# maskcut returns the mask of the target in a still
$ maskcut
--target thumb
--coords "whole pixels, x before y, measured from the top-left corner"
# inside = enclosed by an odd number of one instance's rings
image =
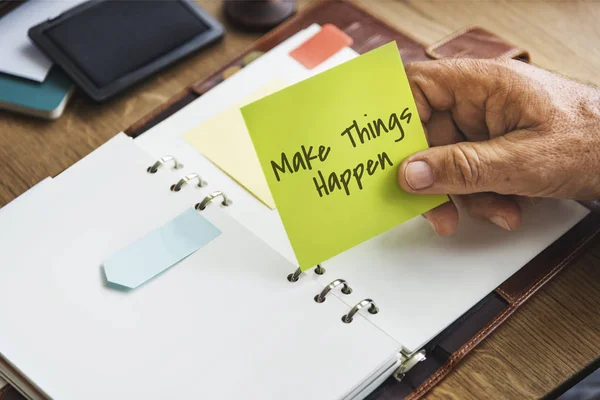
[[[522,167],[525,160],[519,160],[520,146],[517,142],[511,141],[502,136],[483,142],[462,142],[450,145],[435,147],[413,154],[403,161],[398,172],[398,180],[401,187],[409,193],[430,194],[468,194],[482,192],[494,192],[502,194],[514,194],[527,195],[537,186],[536,177],[529,174]]]

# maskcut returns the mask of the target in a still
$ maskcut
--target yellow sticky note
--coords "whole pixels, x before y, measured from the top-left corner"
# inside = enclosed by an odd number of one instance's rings
[[[399,165],[410,154],[428,147],[427,142],[397,47],[393,42],[243,107],[241,111],[288,236],[302,271],[310,268],[401,223],[448,201],[447,196],[433,195],[411,195],[400,189],[396,178]]]
[[[238,103],[207,120],[184,135],[184,139],[217,166],[249,191],[271,209],[275,209],[275,203],[270,191],[239,108],[287,86],[281,79],[276,78]]]

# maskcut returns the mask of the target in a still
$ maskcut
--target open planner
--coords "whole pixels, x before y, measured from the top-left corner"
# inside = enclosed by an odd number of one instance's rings
[[[190,131],[272,83],[275,78],[287,86],[357,57],[358,51],[346,46],[313,69],[307,69],[288,54],[320,31],[322,24],[312,22],[276,45],[238,72],[134,139],[122,132],[56,177],[42,181],[0,211],[0,281],[5,282],[0,293],[0,376],[29,399],[154,399],[177,398],[212,399],[352,399],[375,398],[384,381],[405,385],[397,393],[415,398],[425,392],[417,387],[441,365],[435,347],[454,335],[453,325],[469,322],[483,304],[499,304],[499,313],[512,298],[501,299],[494,291],[588,215],[589,209],[573,201],[544,200],[535,206],[523,206],[523,227],[511,233],[461,214],[460,230],[453,238],[438,238],[423,218],[415,218],[338,255],[301,274],[278,213],[185,138]],[[198,213],[220,233],[171,268],[132,291],[107,285],[100,266],[114,253],[186,212]],[[347,224],[358,224],[369,215],[356,211]]]

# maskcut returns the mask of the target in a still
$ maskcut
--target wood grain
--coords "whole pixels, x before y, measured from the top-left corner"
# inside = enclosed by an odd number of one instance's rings
[[[430,399],[517,399],[539,398],[600,355],[600,237],[587,253],[542,290],[460,364],[456,370],[429,394]],[[132,89],[122,96],[103,104],[96,104],[78,91],[61,119],[53,122],[37,120],[0,111],[0,205],[7,203],[47,176],[54,176],[130,125],[188,85],[206,75],[249,45],[258,35],[239,32],[226,23],[227,35],[223,41],[210,49],[191,56]],[[600,85],[600,2],[548,1],[523,2],[477,1],[422,1],[358,0],[362,5],[381,18],[425,43],[431,43],[467,25],[481,25],[531,52],[533,63],[579,80]],[[201,0],[200,4],[222,21],[221,1]],[[298,6],[303,7],[310,1],[300,0]]]

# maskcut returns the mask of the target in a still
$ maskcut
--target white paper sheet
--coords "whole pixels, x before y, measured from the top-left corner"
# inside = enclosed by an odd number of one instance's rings
[[[87,399],[245,398],[328,399],[343,398],[393,361],[401,345],[360,315],[350,324],[344,324],[340,317],[350,309],[334,295],[319,305],[313,299],[321,287],[309,279],[290,284],[285,277],[293,265],[225,214],[219,204],[211,204],[202,214],[223,233],[184,261],[133,292],[122,292],[103,286],[99,265],[128,239],[142,235],[204,198],[208,190],[188,186],[176,194],[168,189],[171,183],[190,171],[162,168],[155,174],[148,174],[145,169],[155,160],[140,150],[129,138],[119,135],[53,180],[38,208],[18,202],[10,212],[0,214],[0,279],[12,282],[0,291],[0,350],[3,356],[20,369],[50,397],[64,400]]]
[[[9,74],[40,82],[44,81],[53,63],[46,55],[42,53],[28,37],[28,30],[39,23],[56,16],[80,3],[85,0],[29,0],[0,19],[0,72]]]
[[[16,203],[24,201],[24,199],[31,197],[35,192],[37,195],[37,192],[45,189],[52,181],[52,177],[47,177],[33,186],[25,192],[2,207],[0,207],[0,213],[9,212]]]

